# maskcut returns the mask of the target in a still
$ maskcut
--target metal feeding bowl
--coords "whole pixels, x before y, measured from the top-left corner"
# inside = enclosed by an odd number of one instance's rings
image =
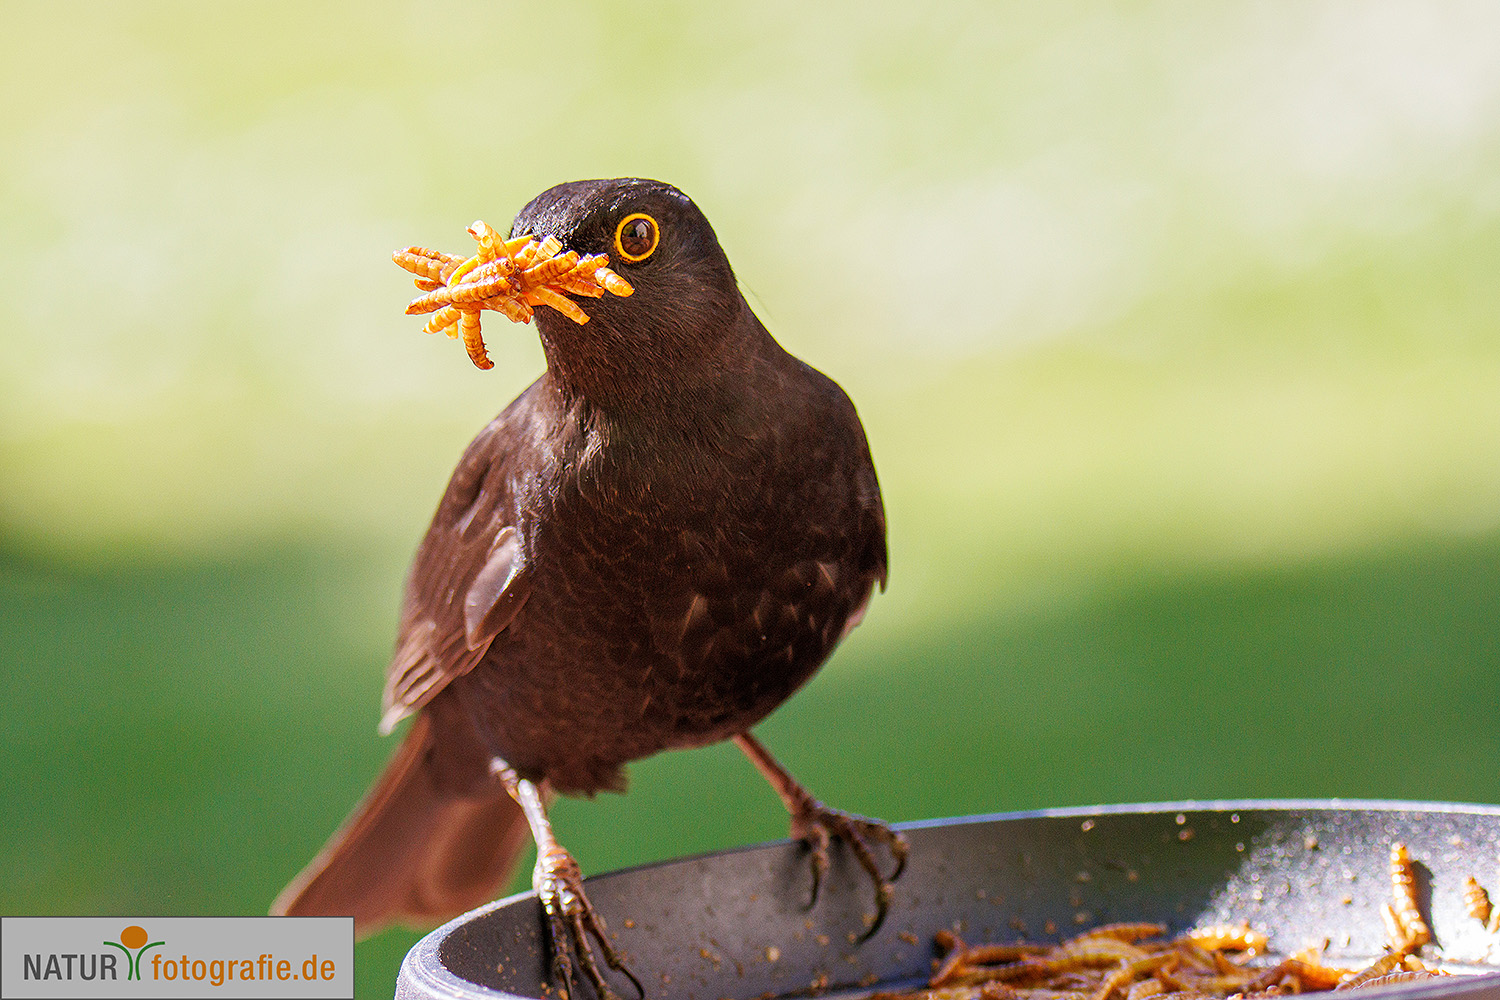
[[[969,943],[1017,940],[1056,941],[1098,924],[1119,921],[1159,921],[1175,934],[1201,925],[1246,923],[1270,936],[1272,952],[1289,953],[1326,939],[1329,964],[1360,968],[1382,954],[1385,936],[1380,906],[1391,898],[1390,846],[1405,841],[1415,861],[1420,903],[1435,936],[1426,953],[1456,973],[1484,973],[1500,962],[1500,945],[1466,909],[1461,886],[1469,875],[1500,894],[1500,806],[1330,800],[1207,802],[1054,810],[906,824],[912,854],[886,923],[869,941],[859,941],[873,910],[873,886],[840,847],[816,905],[807,909],[810,875],[805,848],[786,841],[623,870],[587,880],[589,895],[650,997],[708,1000],[801,994],[853,999],[878,990],[918,986],[930,975],[936,931],[956,928]],[[549,998],[542,922],[534,893],[525,893],[476,910],[430,933],[407,955],[397,983],[397,1000]],[[1382,987],[1381,997],[1500,1000],[1500,975],[1468,974]],[[621,997],[635,996],[631,983],[606,971]]]

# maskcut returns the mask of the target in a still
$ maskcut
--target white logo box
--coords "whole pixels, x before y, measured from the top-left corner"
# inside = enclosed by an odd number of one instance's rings
[[[350,917],[40,917],[0,916],[0,999],[152,997],[173,998],[354,998],[354,925]]]

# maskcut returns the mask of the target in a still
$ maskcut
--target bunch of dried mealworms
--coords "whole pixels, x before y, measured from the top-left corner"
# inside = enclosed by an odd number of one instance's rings
[[[625,297],[634,291],[628,282],[607,267],[608,255],[598,254],[582,257],[575,251],[561,252],[562,244],[552,235],[540,240],[527,234],[508,241],[483,221],[477,221],[467,230],[477,243],[477,254],[464,258],[423,247],[410,247],[392,254],[393,261],[416,276],[415,284],[424,294],[410,302],[406,314],[434,313],[423,329],[428,333],[445,332],[450,338],[461,335],[470,358],[478,369],[492,368],[480,331],[480,310],[496,310],[515,322],[529,322],[535,305],[547,305],[579,324],[588,322],[589,316],[563,292],[597,298],[606,292]]]
[[[1217,926],[1192,931],[1173,940],[1157,940],[1166,928],[1152,924],[1113,924],[1102,926],[1055,945],[1013,944],[968,946],[954,934],[941,932],[936,941],[947,953],[924,991],[907,994],[876,994],[871,1000],[1048,1000],[1214,1000],[1234,997],[1249,998],[1378,985],[1439,974],[1414,957],[1393,951],[1362,971],[1326,966],[1317,950],[1304,951],[1273,966],[1250,966],[1246,960],[1267,948],[1267,937],[1246,927]]]
[[[1194,930],[1172,940],[1149,940],[1165,934],[1164,926],[1144,923],[1103,925],[1056,945],[1018,943],[969,946],[951,932],[939,932],[936,943],[945,953],[925,991],[905,994],[877,994],[870,1000],[1218,1000],[1379,986],[1444,974],[1427,966],[1415,955],[1432,937],[1419,909],[1413,861],[1406,846],[1397,841],[1390,851],[1392,900],[1382,906],[1390,951],[1361,970],[1324,965],[1320,949],[1307,949],[1270,966],[1249,964],[1248,960],[1267,949],[1269,939],[1248,927],[1218,926]],[[1486,891],[1471,877],[1464,886],[1469,915],[1497,926]]]

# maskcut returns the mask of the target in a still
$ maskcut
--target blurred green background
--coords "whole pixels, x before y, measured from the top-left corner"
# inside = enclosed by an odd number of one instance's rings
[[[474,217],[504,226],[531,196],[562,179],[629,174],[666,178],[691,193],[714,222],[754,306],[785,346],[839,379],[860,406],[882,479],[890,521],[891,587],[823,673],[760,730],[793,771],[830,803],[895,820],[1073,804],[1229,796],[1352,796],[1500,802],[1500,10],[1486,2],[632,3],[6,4],[0,40],[0,879],[0,913],[259,913],[346,814],[392,748],[374,729],[404,567],[463,445],[543,364],[532,330],[489,322],[490,374],[401,314],[411,286],[387,254],[411,242],[458,250]],[[734,749],[718,747],[637,764],[631,794],[558,805],[556,827],[588,872],[785,835],[782,807]],[[393,932],[359,947],[360,995],[387,995],[410,935]]]

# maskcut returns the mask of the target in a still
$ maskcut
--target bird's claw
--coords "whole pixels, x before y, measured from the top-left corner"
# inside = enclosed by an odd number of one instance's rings
[[[552,978],[561,1000],[569,1000],[573,977],[573,963],[575,955],[600,1000],[620,1000],[605,981],[592,951],[596,945],[608,966],[629,978],[641,999],[646,995],[642,984],[629,970],[608,936],[607,928],[583,892],[581,870],[571,855],[559,847],[545,852],[539,857],[533,882],[546,917],[551,955]]]
[[[829,845],[834,838],[845,841],[861,867],[876,884],[876,915],[861,940],[868,939],[877,932],[885,920],[894,897],[894,882],[904,870],[909,850],[907,838],[882,821],[863,817],[827,807],[816,800],[810,799],[792,814],[791,835],[807,844],[811,854],[812,883],[809,907],[816,903],[824,875],[830,866]],[[872,844],[885,846],[893,857],[894,869],[889,876],[883,876],[875,859]]]

